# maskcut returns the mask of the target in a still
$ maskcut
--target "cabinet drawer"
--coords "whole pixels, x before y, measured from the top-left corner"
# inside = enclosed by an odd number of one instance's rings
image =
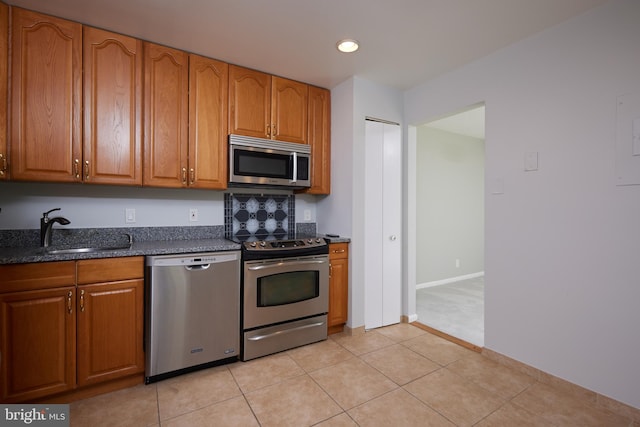
[[[12,292],[52,288],[64,286],[71,286],[75,285],[75,261],[62,261],[60,262],[37,263],[17,264],[10,264],[0,265],[0,293]]]
[[[333,243],[329,245],[329,255],[331,259],[348,258],[348,243]]]
[[[144,256],[131,257],[111,258],[81,260],[77,261],[77,284],[80,285],[94,283],[107,282],[139,278],[143,278],[144,272]]]

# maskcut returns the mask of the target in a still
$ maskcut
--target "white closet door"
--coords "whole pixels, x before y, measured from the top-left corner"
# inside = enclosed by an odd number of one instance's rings
[[[399,125],[367,120],[365,131],[365,240],[365,328],[369,329],[399,323],[401,314],[401,282],[402,278],[401,263],[401,235],[402,225],[401,218],[402,186],[401,163],[401,133]]]

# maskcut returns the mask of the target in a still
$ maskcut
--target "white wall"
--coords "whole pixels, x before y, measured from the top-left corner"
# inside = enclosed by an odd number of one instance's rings
[[[367,261],[364,256],[364,249],[369,236],[378,236],[381,230],[365,230],[363,218],[366,213],[364,208],[365,202],[364,183],[365,117],[369,116],[401,123],[403,115],[403,102],[402,93],[357,77],[353,77],[332,89],[332,184],[331,195],[319,201],[317,205],[317,222],[319,231],[341,234],[351,238],[350,251],[350,269],[349,318],[347,325],[353,328],[364,326],[364,273],[367,266]]]
[[[69,228],[179,226],[201,226],[224,225],[224,191],[207,190],[146,188],[77,184],[63,184],[12,182],[0,183],[0,230],[23,229],[38,229],[40,218],[43,212],[60,207],[62,210],[54,214],[63,216],[71,221]],[[296,222],[316,222],[316,197],[308,195],[296,195]],[[233,189],[234,193],[250,193],[263,192],[267,194],[281,194],[286,192],[275,190]],[[128,207],[136,210],[136,223],[125,223],[125,211]],[[192,207],[198,209],[198,222],[189,222],[189,212]],[[304,221],[304,210],[309,210],[310,220]]]
[[[417,239],[420,243],[416,249],[416,284],[422,284],[470,274],[482,273],[484,269],[484,140],[431,128],[427,125],[418,127],[417,132],[417,181],[416,186],[417,220],[416,229]]]
[[[486,234],[485,347],[640,409],[639,335],[640,267],[640,186],[615,186],[616,97],[640,90],[640,3],[636,0],[615,0],[576,18],[445,75],[406,93],[405,118],[412,126],[482,100],[486,103]],[[524,172],[524,154],[539,151],[539,171]]]

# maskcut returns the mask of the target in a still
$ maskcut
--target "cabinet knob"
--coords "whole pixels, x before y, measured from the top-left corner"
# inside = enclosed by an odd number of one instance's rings
[[[394,235],[392,235],[388,238],[392,241],[396,241],[397,237]]]

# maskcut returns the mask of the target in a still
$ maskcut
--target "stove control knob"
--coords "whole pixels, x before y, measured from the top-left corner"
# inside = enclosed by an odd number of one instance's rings
[[[309,238],[311,239],[308,239],[307,243],[310,244],[314,243],[313,242],[313,239]]]
[[[252,242],[248,244],[250,245],[249,246],[253,248],[257,247],[256,246],[256,242]]]
[[[320,238],[316,238],[316,243],[321,243],[321,239]]]
[[[265,247],[266,246],[266,242],[265,241],[261,241],[260,244],[261,247]]]

